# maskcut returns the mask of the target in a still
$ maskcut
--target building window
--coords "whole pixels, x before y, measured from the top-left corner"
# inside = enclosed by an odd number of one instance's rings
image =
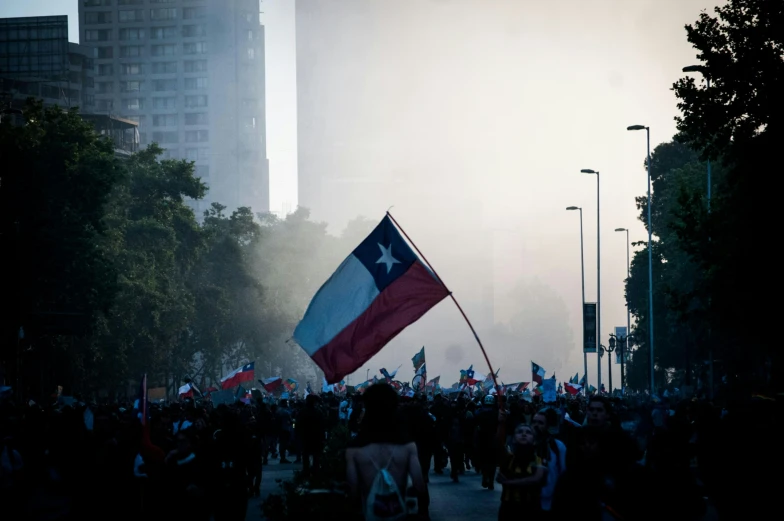
[[[126,98],[122,100],[122,105],[124,109],[129,110],[142,110],[144,107],[144,98]]]
[[[177,37],[177,26],[166,26],[164,27],[156,27],[152,28],[150,33],[151,39],[160,40],[164,39],[168,39]]]
[[[183,19],[191,19],[202,18],[206,16],[206,7],[187,7],[183,9]]]
[[[177,0],[149,0],[151,4],[158,4],[173,3]]]
[[[84,0],[84,6],[87,7],[100,7],[111,6],[111,0]]]
[[[176,108],[176,97],[153,97],[153,109],[172,109]]]
[[[191,161],[204,160],[208,160],[209,152],[209,147],[200,147],[198,148],[188,148],[185,150],[186,154],[186,159]]]
[[[197,78],[185,78],[184,83],[184,88],[187,90],[193,90],[206,89],[208,84],[208,79],[205,77],[201,77]]]
[[[165,148],[161,154],[161,159],[174,159],[178,158],[179,154],[179,150],[176,148]]]
[[[152,137],[153,141],[159,143],[163,144],[168,143],[179,143],[179,136],[177,131],[157,131],[152,133]]]
[[[113,64],[98,64],[96,74],[99,76],[112,76],[114,73],[113,68]]]
[[[208,136],[209,134],[207,130],[192,130],[188,131],[185,131],[185,143],[204,142],[208,141],[209,137]]]
[[[124,28],[119,30],[119,40],[143,40],[145,36],[144,29],[136,28]]]
[[[120,22],[139,22],[143,21],[143,10],[139,9],[135,10],[123,10],[119,11],[118,18]]]
[[[100,12],[85,12],[85,24],[95,24],[112,23],[112,11],[102,11]]]
[[[85,30],[85,41],[107,41],[111,39],[111,30],[107,29],[102,30]]]
[[[183,26],[182,31],[182,37],[195,37],[206,36],[206,24],[197,24],[195,25],[187,25]]]
[[[143,46],[120,46],[120,57],[138,57],[142,56],[143,52]]]
[[[177,44],[163,44],[161,45],[155,45],[151,46],[151,50],[152,56],[167,56],[176,55],[177,49]]]
[[[247,22],[252,23],[253,21],[253,13],[247,12],[249,13],[244,13],[244,17],[246,21]]]
[[[249,41],[252,41],[253,39],[253,31],[251,30],[249,30],[247,34],[247,37]]]
[[[160,8],[156,9],[150,9],[150,20],[171,20],[176,19],[176,8]]]
[[[138,75],[144,73],[144,69],[143,64],[139,63],[128,63],[126,64],[120,64],[120,71],[122,75]]]
[[[255,50],[252,48],[248,48],[247,51],[247,55],[248,59],[253,60],[255,57]]]
[[[184,68],[185,72],[202,72],[207,71],[207,60],[192,60],[184,62]]]
[[[191,95],[189,96],[185,96],[184,103],[185,101],[185,107],[191,108],[194,107],[206,107],[208,104],[208,100],[206,95]]]
[[[143,81],[120,81],[120,92],[140,92],[142,89]]]
[[[208,124],[208,113],[185,113],[185,125],[204,125]]]
[[[184,54],[205,54],[207,51],[207,42],[193,42],[191,43],[187,43],[183,44]]]
[[[113,100],[99,99],[97,100],[96,101],[96,110],[103,111],[111,111],[113,108]]]
[[[83,95],[84,104],[87,106],[94,106],[95,104],[95,99],[93,95],[89,95],[85,94],[86,95]]]
[[[177,72],[177,62],[154,62],[152,65],[152,73],[156,74],[173,73]]]
[[[177,79],[157,79],[153,81],[153,91],[159,92],[160,91],[177,90]]]
[[[108,81],[110,82],[97,82],[95,86],[96,92],[100,94],[107,94],[113,92],[113,88],[114,82]]]
[[[94,47],[94,57],[98,59],[102,59],[113,58],[113,46],[106,46],[104,47]]]
[[[171,126],[177,126],[177,114],[162,114],[160,115],[153,115],[152,119],[154,127]]]
[[[118,5],[143,5],[144,1],[145,0],[118,0]]]

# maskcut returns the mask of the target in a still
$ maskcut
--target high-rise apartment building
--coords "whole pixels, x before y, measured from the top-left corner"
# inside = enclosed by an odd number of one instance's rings
[[[19,106],[29,97],[39,98],[47,105],[57,105],[65,108],[79,107],[82,112],[90,113],[94,109],[92,49],[68,41],[68,16],[45,16],[0,19],[0,91],[11,98],[2,100]]]
[[[254,211],[266,212],[269,208],[269,177],[266,150],[265,105],[264,29],[259,20],[259,0],[79,0],[80,32],[81,42],[94,48],[95,76],[95,112],[113,114],[138,122],[142,146],[156,141],[165,150],[165,157],[189,159],[196,163],[196,174],[210,186],[207,199],[194,205],[199,213],[212,202],[219,202],[232,210],[240,206],[251,206]]]

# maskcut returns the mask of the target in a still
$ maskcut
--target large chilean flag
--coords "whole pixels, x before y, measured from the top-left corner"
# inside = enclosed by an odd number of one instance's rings
[[[328,383],[336,383],[360,367],[406,327],[414,322],[449,294],[447,289],[421,261],[404,240],[387,215],[361,244],[350,254],[314,296],[303,318],[294,331],[293,338],[324,372]]]

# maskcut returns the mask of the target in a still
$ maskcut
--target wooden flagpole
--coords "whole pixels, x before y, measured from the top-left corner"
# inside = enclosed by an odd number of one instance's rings
[[[491,374],[497,391],[499,391],[499,387],[496,378],[495,373],[485,349],[472,324],[451,291],[447,287],[434,268],[388,210],[387,215],[408,241],[431,270],[437,279],[444,287],[448,292],[450,297],[457,307],[470,329],[482,352]]]

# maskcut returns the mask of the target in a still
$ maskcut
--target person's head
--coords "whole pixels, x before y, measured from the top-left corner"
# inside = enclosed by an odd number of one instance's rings
[[[515,427],[513,438],[513,443],[516,448],[521,448],[533,446],[536,438],[533,428],[525,424],[520,424]]]
[[[317,396],[313,394],[310,394],[306,397],[305,402],[307,407],[310,408],[315,408],[317,403]]]
[[[484,397],[483,402],[484,406],[487,407],[494,407],[496,404],[496,399],[495,395],[489,394]]]
[[[388,415],[397,409],[399,398],[397,392],[389,385],[385,383],[381,383],[370,386],[363,396],[363,400],[365,404],[366,414],[373,416],[377,414],[382,415]]]
[[[602,428],[608,425],[610,418],[610,406],[608,401],[605,397],[599,396],[594,396],[588,401],[587,416],[587,424],[593,426]]]

